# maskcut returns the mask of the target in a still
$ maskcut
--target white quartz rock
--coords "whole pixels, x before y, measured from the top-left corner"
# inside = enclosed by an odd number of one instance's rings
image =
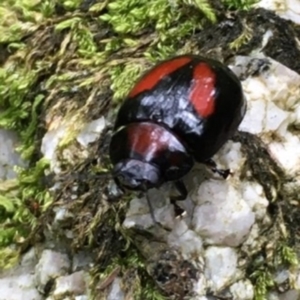
[[[245,158],[241,150],[241,144],[238,142],[234,142],[230,140],[220,149],[220,150],[214,157],[215,161],[218,163],[218,167],[220,168],[229,169],[234,173],[234,176],[238,176],[238,174],[243,166],[246,159]]]
[[[242,199],[242,195],[240,191],[234,187],[233,180],[224,181],[220,180],[207,180],[201,184],[195,196],[194,197],[197,204],[194,212],[192,225],[194,229],[201,237],[205,239],[206,243],[218,245],[230,246],[234,247],[239,245],[246,239],[255,220],[255,216],[246,202]]]
[[[91,143],[98,139],[101,133],[105,127],[106,125],[105,119],[106,118],[102,117],[98,119],[93,121],[88,124],[86,124],[84,128],[82,130],[77,137],[77,141],[83,146],[86,147]]]
[[[258,220],[259,219],[263,219],[266,213],[266,209],[267,209],[269,203],[265,196],[263,189],[261,185],[255,182],[242,182],[240,188],[242,195],[243,199],[244,199],[255,214]]]
[[[235,250],[231,248],[227,247],[209,247],[205,253],[205,276],[209,281],[211,290],[215,292],[219,291],[226,287],[236,279],[240,274],[237,268],[237,260],[238,258]]]
[[[289,126],[299,127],[300,119],[300,75],[281,64],[271,59],[261,55],[256,58],[237,56],[231,68],[239,76],[254,66],[267,65],[268,67],[260,71],[259,75],[251,76],[242,81],[243,88],[247,99],[247,111],[245,117],[239,127],[239,130],[249,132],[257,135],[261,137],[274,160],[289,174],[293,176],[300,172],[300,159],[299,152],[300,140],[298,132],[289,131]]]
[[[62,253],[50,250],[44,250],[38,263],[35,269],[35,278],[38,289],[43,292],[45,287],[49,281],[56,278],[67,274],[71,266],[70,260],[67,255]]]
[[[256,58],[236,56],[234,65],[230,67],[238,76],[247,70],[247,66],[259,65],[258,60],[269,65],[257,76],[250,76],[242,81],[243,88],[247,101],[247,112],[239,128],[240,130],[260,135],[272,132],[276,132],[284,136],[286,132],[288,124],[292,121],[292,116],[289,111],[294,108],[300,96],[299,85],[300,76],[295,72],[289,69],[283,65],[269,58],[260,57]]]
[[[262,98],[257,100],[249,101],[248,104],[247,112],[244,119],[239,128],[240,130],[249,132],[255,134],[260,134],[268,132],[275,132],[281,125],[285,125],[285,129],[287,127],[287,123],[285,122],[288,118],[289,114],[281,109],[272,102],[262,101]]]
[[[24,299],[29,300],[40,300],[44,298],[40,295],[34,286],[34,275],[30,274],[21,274],[19,275],[0,279],[1,292],[0,296],[0,300],[20,300]]]
[[[203,251],[202,246],[202,239],[193,231],[189,229],[184,221],[183,221],[178,224],[178,225],[174,227],[173,231],[168,235],[168,243],[172,249],[172,247],[173,247],[180,250],[183,255],[184,258],[189,259],[190,259],[198,255],[199,256],[200,251]]]
[[[300,24],[300,2],[297,0],[261,0],[254,6],[264,8],[268,10],[272,10],[273,11],[282,18],[285,19],[290,20],[298,24]]]
[[[266,102],[273,102],[281,109],[287,112],[294,109],[299,102],[300,96],[300,75],[296,72],[290,69],[284,65],[260,53],[255,55],[255,57],[243,56],[236,56],[232,65],[228,66],[240,77],[246,70],[251,69],[255,66],[267,65],[267,67],[260,71],[260,75],[248,76],[246,79],[242,80],[243,89],[245,93],[248,102],[260,100]]]
[[[44,157],[50,161],[51,168],[52,168],[54,172],[59,173],[60,169],[58,164],[56,152],[58,146],[60,142],[66,133],[66,127],[62,125],[61,126],[55,129],[51,130],[48,131],[44,136],[42,140],[41,151],[43,153]]]
[[[161,190],[154,189],[147,191],[147,197],[149,197],[156,221],[168,228],[173,228],[175,221],[174,214],[174,210],[173,206],[167,203],[168,197],[163,188],[159,189]],[[150,209],[145,195],[144,197],[140,198],[135,198],[130,202],[130,206],[127,213],[125,220],[122,225],[128,228],[136,226],[146,229],[153,226],[154,224],[152,217],[150,213]]]
[[[116,277],[111,285],[109,293],[107,297],[107,300],[121,300],[125,299],[125,296],[123,290],[122,292],[121,284],[121,280],[118,276],[117,279]]]
[[[130,206],[125,220],[123,223],[123,226],[129,228],[136,226],[146,229],[154,225],[154,223],[151,214],[150,215],[148,204],[145,198],[135,198],[130,202]],[[154,213],[156,221],[161,223],[169,228],[171,228],[174,223],[174,214],[172,206],[168,205],[161,208],[154,209]]]
[[[76,295],[75,300],[88,300],[89,299],[87,295],[79,295],[81,296],[77,296]]]
[[[66,137],[71,132],[76,131],[74,132],[80,131],[75,137],[79,143],[84,148],[79,152],[83,156],[88,156],[88,150],[87,152],[88,145],[98,139],[106,125],[104,117],[103,117],[86,124],[82,124],[79,122],[74,124],[74,120],[64,121],[60,119],[56,119],[56,122],[49,123],[49,127],[47,132],[44,136],[42,140],[41,151],[46,159],[50,160],[50,166],[52,170],[56,173],[60,173],[60,165],[57,159],[57,150],[60,144]],[[73,159],[69,157],[72,155],[68,149],[65,149],[63,154],[67,159],[71,160]]]
[[[203,295],[206,295],[207,284],[207,280],[205,274],[201,273],[200,273],[198,281],[194,284],[194,290],[195,294],[199,297]],[[197,298],[192,298],[195,299],[199,299]]]
[[[62,276],[56,279],[55,286],[55,290],[54,288],[53,294],[56,298],[61,297],[68,294],[80,296],[86,292],[86,282],[85,275],[83,271],[80,271],[66,276]]]
[[[22,258],[20,263],[18,265],[11,269],[0,272],[0,300],[24,300],[22,299],[31,300],[42,300],[43,298],[41,294],[37,290],[35,286],[35,282],[34,269],[37,262],[36,253],[35,249],[31,248]]]
[[[0,129],[0,180],[2,180],[11,179],[16,177],[16,174],[14,170],[14,166],[25,166],[25,164],[20,157],[20,155],[16,152],[16,148],[18,145],[19,141],[17,135],[12,131],[8,130]]]
[[[269,148],[270,152],[274,158],[285,171],[290,174],[295,174],[299,173],[300,169],[300,157],[299,153],[300,149],[300,137],[287,132],[285,139],[282,141],[274,141],[269,144]]]
[[[230,288],[230,292],[231,292],[233,296],[233,300],[252,300],[254,297],[254,288],[252,284],[249,280],[242,280],[233,284]]]

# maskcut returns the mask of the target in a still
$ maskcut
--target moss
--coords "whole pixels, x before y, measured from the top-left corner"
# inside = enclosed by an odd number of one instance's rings
[[[0,261],[0,270],[10,269],[16,265],[19,259],[19,253],[17,250],[8,247],[0,249],[1,260]]]
[[[255,269],[250,276],[255,288],[255,300],[263,300],[267,299],[268,292],[275,287],[279,288],[274,280],[275,274],[277,270],[290,270],[288,286],[293,289],[293,283],[294,277],[293,270],[296,270],[299,264],[295,250],[294,250],[285,244],[287,242],[280,242],[278,241],[274,244],[278,246],[270,252],[266,259],[260,261],[254,268]],[[253,259],[252,263],[256,261]]]
[[[47,112],[49,118],[63,116],[67,120],[76,117],[77,127],[70,131],[60,145],[62,150],[70,145],[84,120],[92,118],[89,114],[96,98],[106,89],[93,87],[101,82],[112,88],[115,100],[121,100],[131,87],[134,81],[150,63],[168,56],[173,53],[184,37],[201,28],[203,23],[216,21],[213,10],[206,1],[126,1],[96,2],[70,1],[8,0],[2,2],[0,8],[1,21],[0,26],[1,37],[0,44],[6,50],[0,70],[0,127],[17,131],[21,139],[19,150],[23,158],[28,161],[29,167],[26,171],[20,169],[18,182],[14,186],[13,192],[9,189],[2,191],[1,204],[3,213],[1,219],[2,231],[0,239],[2,247],[11,242],[24,239],[32,226],[36,226],[37,218],[51,202],[51,198],[40,179],[48,165],[40,160],[41,138],[46,129],[47,123],[43,113]],[[134,53],[139,54],[135,59]],[[73,115],[77,109],[77,116]]]
[[[254,281],[255,285],[255,300],[266,300],[267,298],[267,293],[271,287],[272,288],[274,285],[274,283],[272,275],[268,270],[259,270],[252,274],[252,280]]]
[[[258,0],[223,0],[224,4],[230,9],[241,10],[249,10],[252,6],[258,2]]]
[[[65,240],[63,229],[72,230],[75,239],[64,241],[69,250],[89,249],[95,257],[95,269],[91,271],[93,291],[107,293],[106,283],[115,276],[120,275],[125,292],[137,299],[164,299],[163,291],[159,290],[147,271],[147,262],[132,240],[130,234],[120,227],[131,195],[127,195],[120,201],[108,202],[107,179],[100,181],[90,173],[109,168],[105,150],[107,146],[104,139],[90,146],[88,159],[80,157],[80,148],[73,138],[84,123],[104,115],[117,107],[143,71],[158,61],[172,55],[192,52],[211,55],[217,49],[222,48],[227,58],[240,51],[246,51],[255,39],[252,27],[247,23],[237,23],[246,13],[238,15],[234,32],[224,32],[224,26],[217,23],[225,17],[227,10],[248,10],[255,1],[251,0],[230,0],[218,1],[194,0],[155,1],[136,0],[93,1],[65,0],[42,1],[36,0],[7,0],[0,3],[0,126],[17,131],[21,138],[20,152],[28,163],[28,169],[18,169],[18,180],[2,182],[0,189],[0,268],[12,266],[19,256],[19,248],[24,249],[35,241],[36,236],[48,230],[57,240]],[[70,147],[76,159],[64,161],[62,166],[67,176],[61,179],[61,187],[53,196],[48,192],[49,180],[44,180],[44,173],[50,164],[41,157],[40,148],[42,135],[60,118],[75,125],[60,145],[60,158],[64,159],[63,150]],[[249,273],[255,286],[257,300],[264,299],[266,292],[274,286],[271,275],[275,268],[274,257],[279,265],[296,266],[297,261],[293,246],[280,236],[276,238],[275,249],[270,256],[273,263],[249,265]],[[271,162],[261,178],[261,166],[252,163],[253,178],[264,183],[264,189],[270,200],[276,202],[279,191],[278,183],[281,175]],[[53,204],[66,207],[74,217],[55,229],[52,208]],[[8,247],[12,242],[17,244],[16,251]],[[221,8],[220,12],[215,10],[216,2]],[[77,189],[75,196],[72,188],[75,184]],[[73,178],[78,173],[82,178]],[[268,15],[261,14],[269,21]],[[227,54],[224,49],[230,49]]]
[[[49,164],[43,160],[40,160],[36,165],[36,166],[29,169],[18,169],[19,179],[18,181],[14,180],[2,182],[0,186],[0,204],[1,210],[0,217],[1,221],[0,226],[0,243],[2,247],[7,246],[13,242],[21,244],[36,225],[39,215],[48,208],[49,204],[53,201],[49,193],[44,187],[40,179],[45,169]],[[5,258],[1,255],[1,260]]]
[[[232,49],[236,51],[241,48],[241,47],[249,42],[253,36],[253,32],[252,32],[251,28],[250,28],[245,24],[243,24],[243,30],[241,34],[233,41],[229,44],[230,49]]]
[[[121,279],[121,285],[123,290],[127,296],[130,295],[131,299],[159,300],[163,300],[167,299],[163,296],[146,271],[145,260],[134,247],[130,246],[126,251],[122,257],[116,257],[109,265],[104,272],[99,272],[98,267],[91,271],[91,285],[92,289],[91,295],[91,299],[105,299],[108,291],[109,285],[118,275]]]

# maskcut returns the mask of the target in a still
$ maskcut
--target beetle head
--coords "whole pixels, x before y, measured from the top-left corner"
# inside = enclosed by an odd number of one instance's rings
[[[161,180],[161,174],[159,168],[156,166],[143,161],[132,159],[123,160],[115,165],[113,172],[113,176],[118,184],[128,189],[135,190],[147,190],[154,187],[159,187]]]

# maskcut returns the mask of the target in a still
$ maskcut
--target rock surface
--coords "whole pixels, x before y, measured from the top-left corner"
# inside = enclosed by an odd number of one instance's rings
[[[14,166],[25,166],[25,164],[20,157],[20,155],[16,152],[16,148],[18,145],[19,141],[17,135],[13,132],[8,130],[0,129],[0,180],[4,180],[11,179],[16,177],[16,174],[14,170]]]
[[[149,197],[153,206],[155,219],[170,231],[155,227],[145,196],[131,199],[123,227],[151,233],[156,242],[162,240],[170,249],[177,249],[181,256],[181,260],[176,257],[164,255],[154,262],[161,285],[168,286],[168,270],[176,270],[172,274],[173,278],[193,278],[184,287],[192,285],[196,300],[212,300],[219,299],[250,300],[254,299],[254,286],[248,279],[245,264],[245,256],[261,251],[263,242],[261,233],[270,223],[269,208],[272,204],[272,198],[278,191],[266,188],[267,180],[254,181],[250,174],[249,164],[254,163],[246,155],[241,141],[235,139],[227,142],[214,158],[220,168],[230,168],[234,174],[226,181],[216,177],[201,166],[197,166],[185,179],[190,192],[187,200],[179,204],[187,213],[181,218],[175,219],[174,211],[167,198],[173,186],[168,184],[158,191],[149,191]],[[290,178],[289,182],[285,184],[284,191],[287,195],[299,190],[300,182],[300,138],[299,134],[300,122],[300,75],[263,54],[260,48],[247,56],[236,56],[232,61],[230,67],[241,79],[248,105],[247,113],[239,129],[259,137],[266,146],[266,150]],[[71,257],[56,250],[42,250],[33,248],[23,258],[19,267],[0,273],[0,300],[38,300],[42,299],[55,300],[69,299],[84,300],[88,299],[87,282],[87,273],[93,265],[92,255],[88,252],[77,253]],[[51,161],[51,169],[59,175],[61,168],[61,160],[74,161],[71,150],[65,148],[60,158],[57,152],[59,145],[74,127],[79,131],[75,138],[80,148],[80,158],[88,158],[88,147],[99,138],[107,123],[103,117],[85,124],[77,123],[77,119],[65,120],[59,117],[47,122],[48,130],[42,140],[41,153]],[[285,300],[299,299],[300,279],[300,270],[285,269],[272,275],[278,290],[269,293],[268,299]],[[14,150],[17,139],[13,133],[0,129],[0,179],[9,179],[15,176],[12,166],[23,164]],[[296,0],[262,0],[256,5],[274,10],[280,16],[299,24],[300,6]],[[109,281],[107,296],[107,300],[124,300],[126,295],[121,277],[116,276]],[[70,214],[67,205],[55,209],[54,226],[58,228],[74,216]],[[273,172],[265,169],[264,158],[253,156],[258,161],[259,171],[265,175]],[[264,35],[261,47],[266,47],[269,38],[276,33],[268,30]],[[149,256],[156,254],[159,246],[154,247],[147,241]],[[284,289],[288,280],[296,278],[295,286],[289,290]],[[63,231],[70,241],[74,238],[70,229]],[[77,199],[75,186],[70,200]],[[278,226],[283,233],[286,228]],[[85,217],[90,221],[88,212]]]
[[[263,183],[255,182],[241,177],[247,161],[240,142],[228,141],[214,158],[220,168],[230,168],[233,174],[227,181],[206,174],[200,166],[188,175],[185,181],[189,188],[190,192],[187,200],[183,203],[178,202],[186,211],[186,215],[182,219],[174,220],[174,211],[165,199],[172,188],[168,185],[159,191],[150,191],[149,196],[152,203],[156,220],[171,230],[166,241],[170,246],[181,250],[183,257],[196,257],[206,260],[205,273],[207,282],[203,285],[198,282],[194,284],[194,289],[199,296],[203,296],[203,289],[210,289],[217,293],[228,286],[233,299],[254,299],[254,288],[245,275],[243,270],[238,267],[243,262],[236,253],[234,247],[242,246],[246,251],[257,251],[261,246],[259,232],[261,227],[268,223],[268,212],[269,200],[275,192],[271,190],[266,194],[267,190]],[[248,109],[245,117],[239,129],[259,136],[265,144],[269,152],[287,174],[294,177],[299,183],[300,165],[299,156],[300,138],[298,134],[289,130],[290,126],[298,122],[297,113],[300,96],[300,76],[279,63],[269,58],[259,55],[255,57],[249,57],[237,56],[231,66],[234,72],[243,79],[242,82],[248,104]],[[123,226],[143,228],[160,238],[161,232],[150,229],[153,225],[146,198],[136,198],[132,200]]]
[[[67,255],[65,254],[50,250],[44,250],[38,263],[35,269],[35,278],[37,287],[40,292],[44,293],[45,289],[48,285],[50,283],[55,279],[63,275],[68,274],[71,264],[69,259]]]

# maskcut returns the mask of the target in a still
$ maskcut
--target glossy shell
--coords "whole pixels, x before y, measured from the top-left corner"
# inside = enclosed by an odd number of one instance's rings
[[[110,149],[110,157],[113,164],[115,165],[120,162],[125,161],[129,159],[148,162],[158,167],[161,181],[170,181],[175,180],[185,175],[193,167],[193,160],[180,140],[169,130],[157,124],[149,122],[141,122],[139,123],[132,123],[122,128],[116,132],[111,142]],[[136,170],[136,172],[142,173],[140,171]]]
[[[153,122],[166,128],[175,134],[185,145],[189,154],[198,162],[203,162],[213,156],[234,133],[242,120],[246,110],[246,103],[240,82],[231,70],[219,62],[199,56],[191,55],[182,55],[160,63],[149,71],[139,80],[123,103],[117,115],[115,126],[115,130],[132,123],[145,122]]]

